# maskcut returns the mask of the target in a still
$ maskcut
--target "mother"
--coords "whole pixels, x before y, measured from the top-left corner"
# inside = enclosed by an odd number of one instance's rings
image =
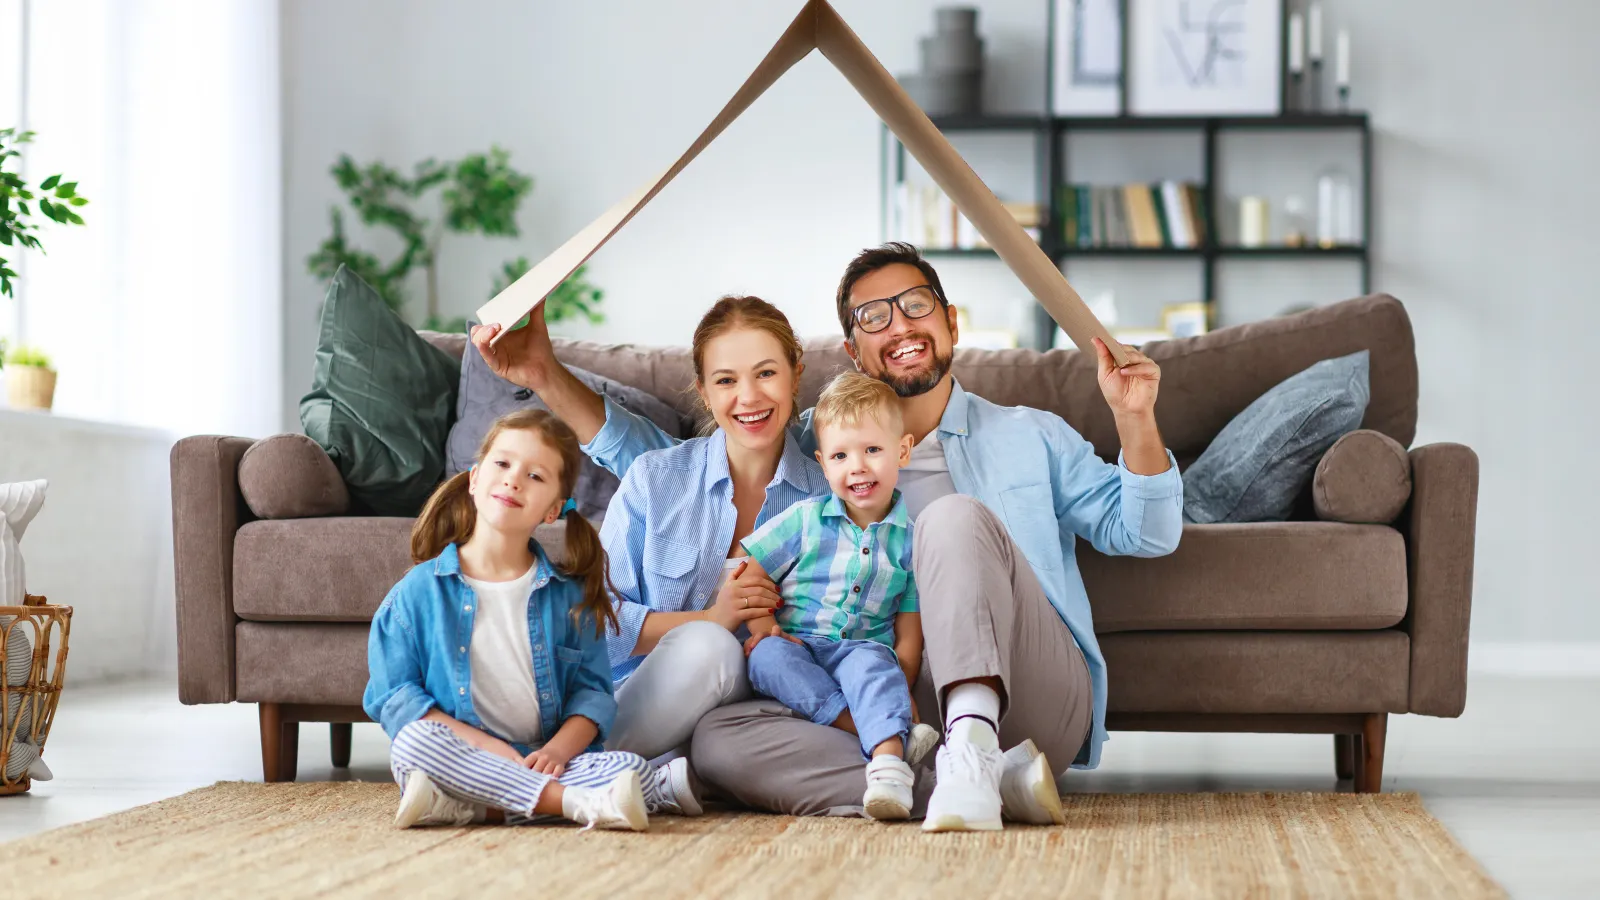
[[[802,349],[785,315],[761,298],[744,296],[721,298],[698,322],[692,346],[696,391],[717,426],[711,435],[672,445],[653,428],[600,447],[592,444],[609,417],[631,423],[555,361],[541,309],[535,310],[528,327],[507,335],[499,352],[487,346],[496,326],[474,328],[473,340],[499,376],[534,388],[550,407],[561,410],[593,459],[610,470],[627,469],[600,529],[619,602],[619,632],[609,639],[619,713],[607,746],[653,758],[684,748],[697,722],[706,712],[749,695],[742,644],[733,635],[746,621],[768,614],[782,602],[769,579],[743,576],[741,540],[763,522],[800,500],[828,492],[826,480],[814,459],[802,451],[788,427],[796,412]],[[661,448],[632,460],[612,459],[610,453],[631,442]]]

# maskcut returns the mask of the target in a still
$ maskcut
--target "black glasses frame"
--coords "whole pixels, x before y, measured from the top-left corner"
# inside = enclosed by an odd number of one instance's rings
[[[930,284],[924,283],[907,289],[891,297],[872,300],[851,309],[850,314],[852,331],[859,327],[865,333],[877,333],[887,329],[893,322],[893,310],[898,309],[901,315],[910,321],[923,318],[932,313],[932,309],[920,316],[915,316],[905,309],[903,298],[906,294],[923,289],[929,290],[938,302],[938,308],[943,309],[949,306],[939,290]],[[890,317],[883,327],[874,331],[868,330],[861,324],[862,312],[877,303],[888,303],[891,309]]]

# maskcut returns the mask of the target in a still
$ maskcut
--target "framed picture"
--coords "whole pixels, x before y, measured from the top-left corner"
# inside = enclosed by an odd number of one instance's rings
[[[1163,310],[1163,330],[1174,339],[1198,336],[1208,332],[1208,305],[1201,302],[1191,302],[1166,306]]]
[[[1134,115],[1276,115],[1282,111],[1284,0],[1129,0],[1128,114]]]
[[[1118,115],[1121,111],[1121,92],[1123,37],[1122,0],[1052,0],[1052,114],[1060,116],[1087,115]]]

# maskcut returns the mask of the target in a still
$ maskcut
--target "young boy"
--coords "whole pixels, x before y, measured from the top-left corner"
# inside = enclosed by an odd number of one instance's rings
[[[814,721],[856,734],[869,761],[863,807],[875,820],[904,819],[910,816],[914,776],[906,760],[917,762],[939,739],[928,725],[915,724],[909,686],[916,682],[922,656],[922,635],[912,570],[913,525],[896,486],[899,468],[909,461],[913,440],[903,429],[898,397],[886,383],[850,372],[835,379],[822,394],[812,417],[818,440],[817,456],[833,493],[796,504],[755,531],[741,543],[751,561],[778,585],[784,603],[776,616],[752,620],[746,648],[751,687]]]

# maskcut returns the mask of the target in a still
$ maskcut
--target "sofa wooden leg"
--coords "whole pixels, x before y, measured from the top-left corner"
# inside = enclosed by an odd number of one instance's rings
[[[298,739],[298,722],[284,721],[283,710],[281,704],[264,702],[259,704],[259,716],[262,750],[263,780],[267,782],[294,781],[297,769]]]
[[[350,723],[336,723],[330,723],[330,732],[332,765],[336,768],[346,768],[350,765],[353,725]]]
[[[1356,790],[1362,793],[1381,793],[1386,735],[1387,715],[1382,713],[1365,715],[1358,748],[1358,761],[1356,775]]]
[[[258,706],[262,759],[263,779],[266,783],[281,781],[281,733],[282,727],[281,710],[278,704],[262,702]]]
[[[1334,734],[1336,776],[1341,781],[1350,780],[1354,777],[1355,767],[1355,749],[1356,736],[1347,734]]]

